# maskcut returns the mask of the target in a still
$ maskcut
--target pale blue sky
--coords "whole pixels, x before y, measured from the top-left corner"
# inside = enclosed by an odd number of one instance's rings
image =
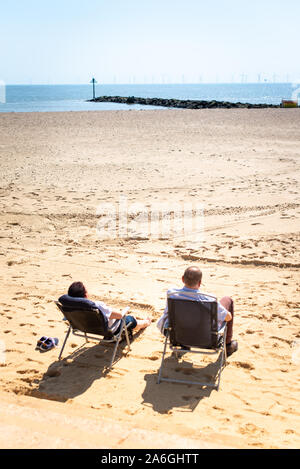
[[[8,83],[88,83],[93,75],[101,83],[160,83],[254,81],[267,79],[271,81],[300,81],[299,51],[300,43],[299,23],[300,13],[300,0],[94,0],[3,0],[0,5],[0,79]]]

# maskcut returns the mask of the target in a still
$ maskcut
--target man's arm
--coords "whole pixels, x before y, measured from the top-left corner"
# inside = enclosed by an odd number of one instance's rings
[[[96,301],[95,300],[95,304],[99,307],[102,312],[107,318],[108,319],[122,319],[123,315],[123,313],[119,313],[115,311],[111,311],[111,310],[104,302]]]
[[[110,317],[110,319],[121,319],[127,314],[130,309],[130,307],[127,307],[123,309],[121,313],[115,312],[117,311],[112,311]]]
[[[223,322],[223,321],[227,322],[231,320],[232,318],[232,316],[230,312],[219,302],[218,303],[218,317],[219,321]]]
[[[123,315],[122,313],[117,313],[119,312],[112,311],[111,316],[110,314],[110,319],[122,319]]]
[[[225,321],[227,322],[231,320],[232,318],[232,317],[231,313],[227,311],[227,316],[226,314]]]

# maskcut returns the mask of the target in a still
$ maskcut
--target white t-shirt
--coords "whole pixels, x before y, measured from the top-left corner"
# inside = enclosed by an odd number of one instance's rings
[[[94,301],[94,302],[96,305],[106,317],[108,320],[108,328],[113,332],[115,332],[119,326],[120,324],[120,320],[113,319],[109,319],[112,313],[111,307],[110,309],[104,302],[98,301]]]
[[[183,287],[182,289],[176,288],[172,288],[167,291],[167,299],[171,298],[196,301],[216,301],[215,297],[206,293],[203,293],[198,290],[187,288],[189,287]],[[228,313],[228,311],[217,301],[218,325],[219,330],[222,326]],[[168,316],[168,302],[166,302],[166,306],[163,314],[158,321],[157,324],[158,329],[163,333],[164,323]]]

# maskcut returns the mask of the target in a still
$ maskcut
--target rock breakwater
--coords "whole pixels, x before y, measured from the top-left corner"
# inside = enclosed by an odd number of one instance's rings
[[[238,102],[236,103],[224,101],[217,101],[213,100],[209,101],[197,100],[182,100],[174,99],[152,98],[144,98],[131,96],[127,97],[113,96],[102,96],[87,101],[92,102],[107,102],[127,104],[136,104],[167,107],[172,108],[201,109],[208,108],[255,108],[277,108],[281,107],[280,105],[270,104],[262,104],[244,103]]]

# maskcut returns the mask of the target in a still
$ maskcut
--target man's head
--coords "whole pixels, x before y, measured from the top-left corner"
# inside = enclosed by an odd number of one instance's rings
[[[200,287],[202,278],[202,274],[201,270],[197,267],[195,266],[191,266],[186,269],[182,278],[182,280],[186,287],[190,288],[197,289]]]
[[[75,282],[71,284],[68,290],[68,295],[72,297],[86,298],[87,296],[87,291],[85,287],[82,282]]]

